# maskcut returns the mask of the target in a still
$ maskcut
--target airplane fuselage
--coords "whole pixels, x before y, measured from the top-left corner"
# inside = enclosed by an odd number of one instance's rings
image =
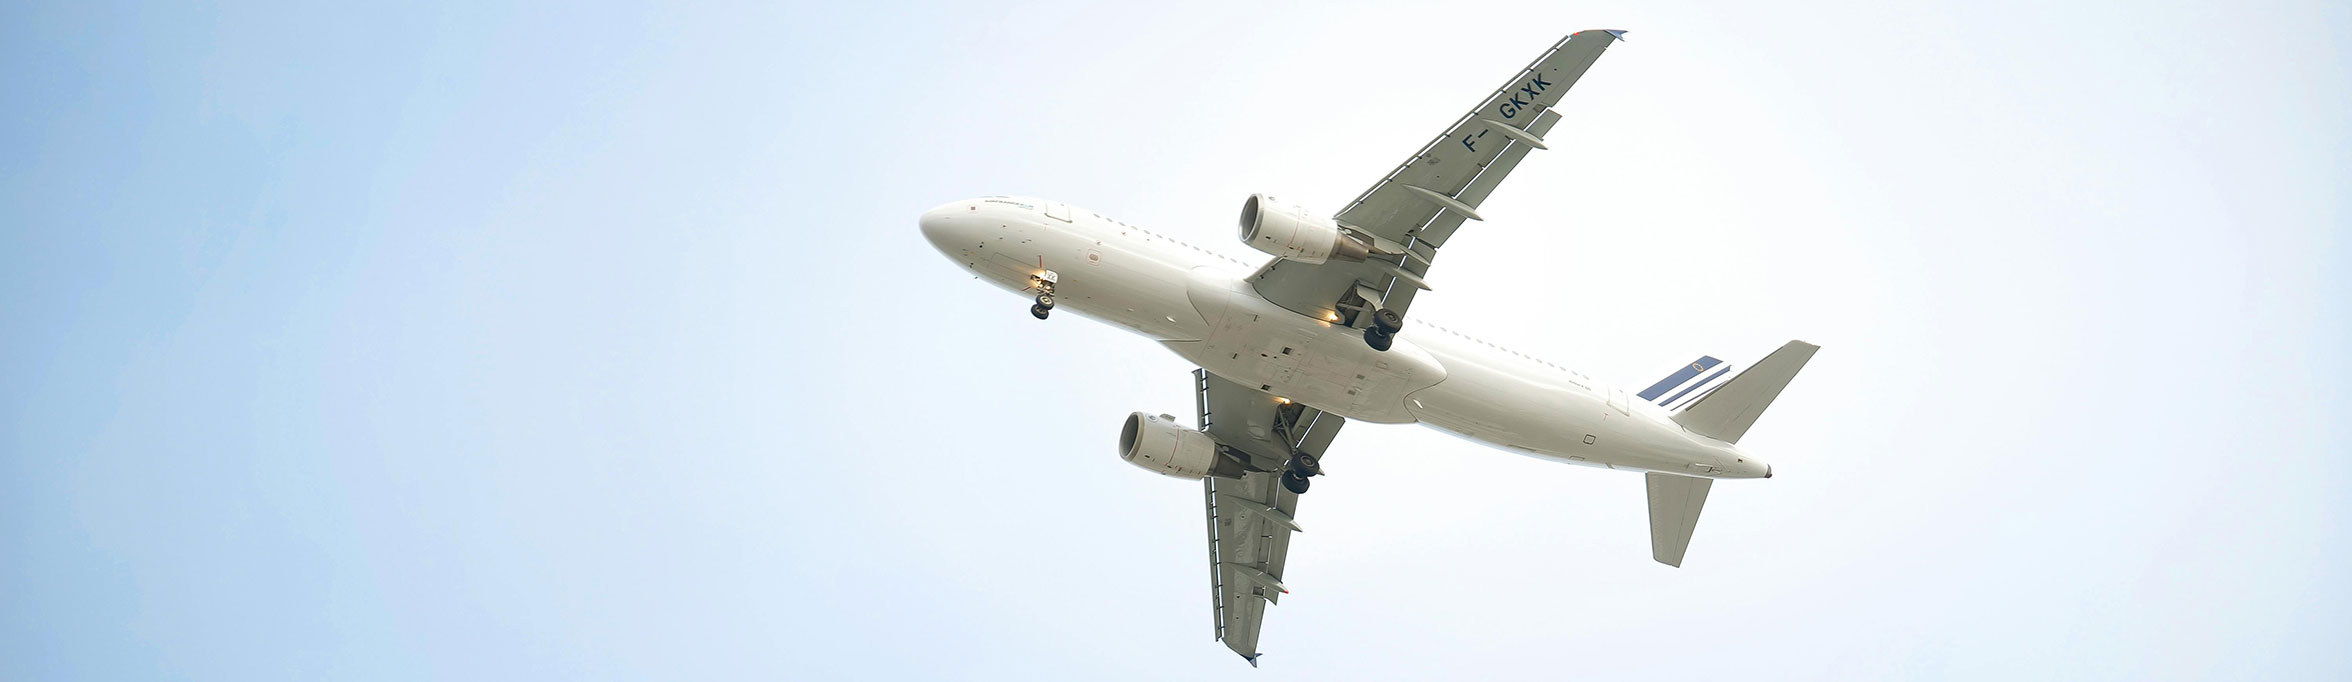
[[[1513,452],[1576,464],[1714,478],[1769,477],[1770,465],[1730,444],[1695,434],[1672,421],[1663,409],[1576,372],[1488,344],[1418,319],[1409,322],[1388,351],[1373,350],[1358,329],[1292,312],[1259,296],[1247,279],[1253,266],[1059,202],[1034,198],[988,197],[948,203],[923,214],[921,230],[937,249],[982,279],[1008,290],[1035,296],[1040,276],[1052,272],[1057,306],[1145,335],[1213,374],[1347,419],[1377,423],[1419,423]]]

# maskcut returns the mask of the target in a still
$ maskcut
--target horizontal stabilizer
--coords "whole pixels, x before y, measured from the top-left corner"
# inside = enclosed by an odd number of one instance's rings
[[[1735,444],[1819,348],[1813,344],[1792,340],[1728,382],[1710,392],[1686,409],[1673,415],[1673,420],[1696,434]]]
[[[1654,559],[1663,564],[1680,567],[1713,480],[1653,472],[1646,474],[1650,523]]]

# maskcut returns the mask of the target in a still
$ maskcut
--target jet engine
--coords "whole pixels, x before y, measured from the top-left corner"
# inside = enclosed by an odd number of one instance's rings
[[[1332,260],[1363,262],[1372,252],[1371,246],[1348,234],[1333,219],[1310,213],[1301,207],[1278,203],[1264,194],[1252,194],[1245,203],[1239,221],[1239,238],[1252,248],[1283,259],[1309,264],[1319,264]]]
[[[1240,465],[1218,454],[1219,444],[1205,433],[1179,426],[1171,415],[1151,415],[1136,411],[1126,419],[1120,435],[1119,448],[1121,457],[1131,464],[1167,476],[1195,480],[1211,475],[1234,477],[1241,475]]]

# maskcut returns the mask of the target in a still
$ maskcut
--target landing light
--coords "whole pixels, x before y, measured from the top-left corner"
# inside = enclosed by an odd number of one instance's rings
[[[1288,405],[1292,402],[1286,398],[1280,397],[1276,397],[1275,400],[1280,404]]]
[[[1326,317],[1327,321],[1333,321],[1335,322],[1340,318],[1336,312],[1328,312],[1327,310]]]

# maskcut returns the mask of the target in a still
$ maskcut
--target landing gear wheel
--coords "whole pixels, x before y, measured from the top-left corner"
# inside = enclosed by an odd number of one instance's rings
[[[1304,494],[1310,488],[1310,482],[1307,478],[1301,477],[1293,472],[1285,471],[1281,477],[1281,482],[1284,488],[1294,494]]]
[[[1322,474],[1318,458],[1311,454],[1301,452],[1294,455],[1289,461],[1287,467],[1287,473],[1303,478]]]
[[[1376,311],[1372,318],[1372,327],[1379,329],[1390,335],[1402,330],[1403,320],[1400,314],[1391,309],[1382,308]]]
[[[1035,318],[1042,320],[1047,319],[1050,313],[1050,308],[1043,305],[1033,305],[1030,311]]]
[[[1388,351],[1392,346],[1394,339],[1394,333],[1381,330],[1377,325],[1364,330],[1363,337],[1367,344],[1376,351]]]
[[[1049,293],[1039,294],[1036,298],[1037,305],[1047,310],[1053,309],[1055,305],[1055,300],[1053,294]]]

